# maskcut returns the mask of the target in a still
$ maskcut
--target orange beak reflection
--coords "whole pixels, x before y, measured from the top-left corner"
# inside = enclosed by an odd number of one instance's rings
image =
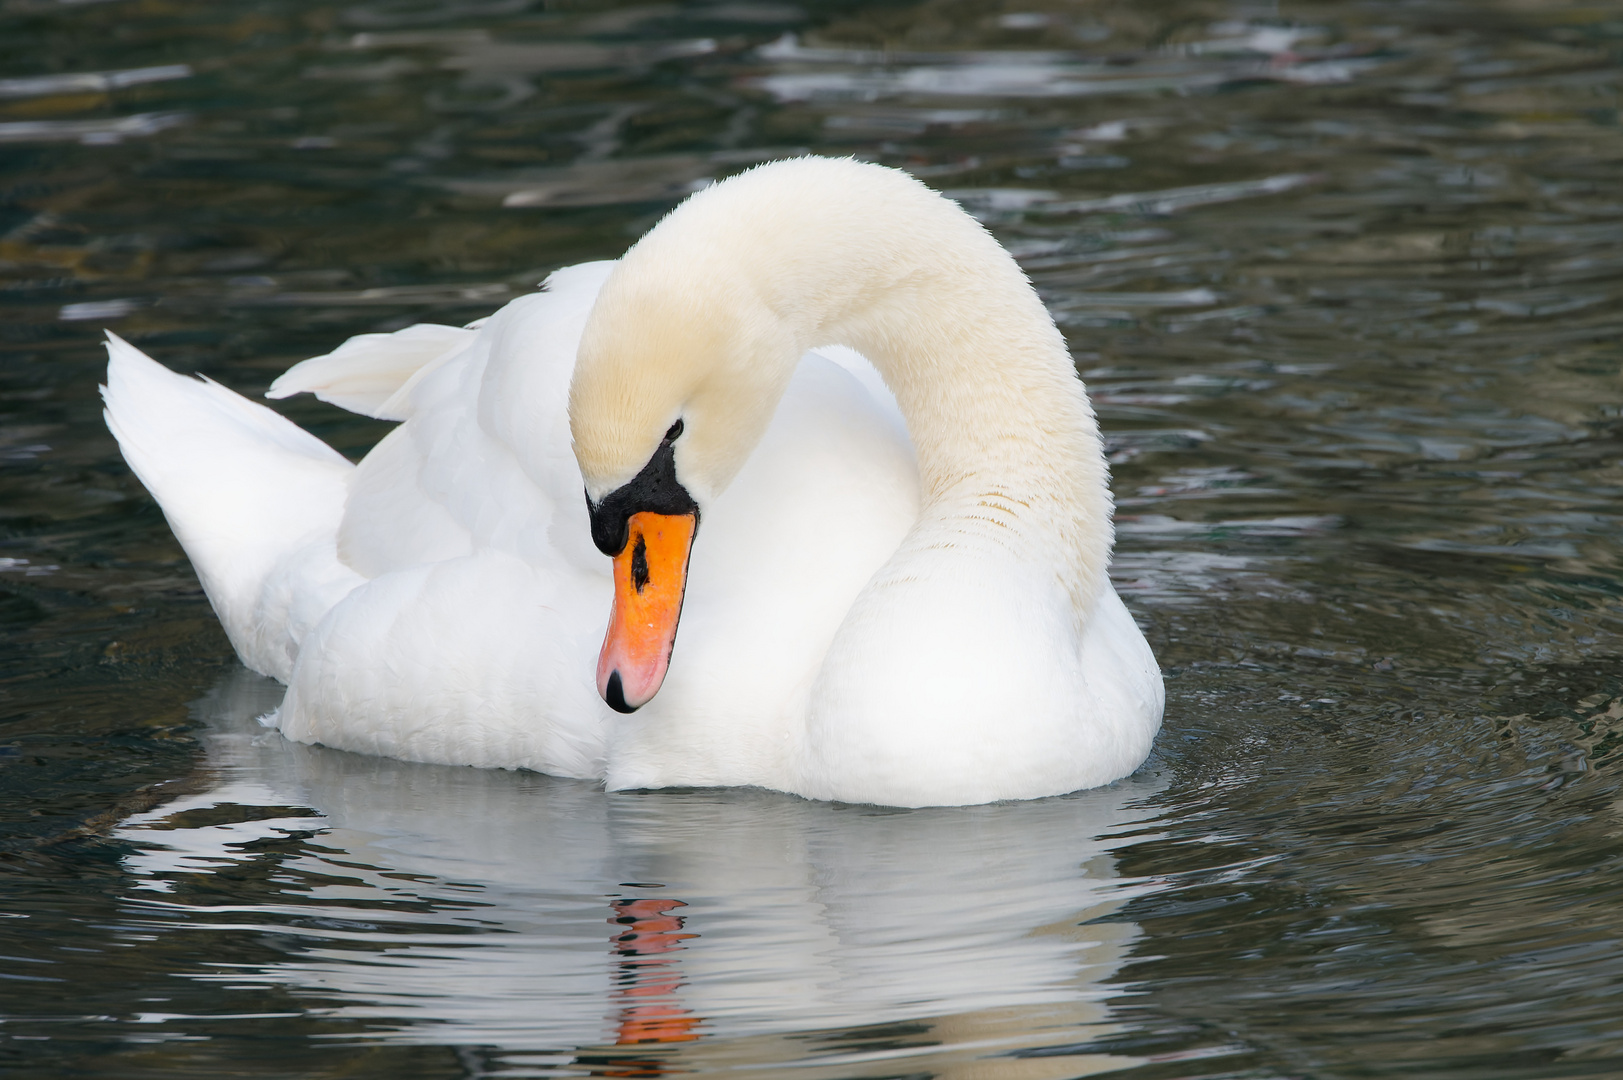
[[[619,712],[630,713],[652,699],[661,686],[668,667],[682,607],[690,553],[697,526],[696,514],[672,515],[642,512],[629,517],[627,544],[613,560],[614,599],[610,620],[597,667],[596,684],[603,699]]]

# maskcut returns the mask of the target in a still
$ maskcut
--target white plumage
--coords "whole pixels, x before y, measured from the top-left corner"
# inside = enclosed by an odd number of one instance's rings
[[[1015,264],[968,215],[900,173],[850,162],[805,159],[761,167],[691,198],[620,261],[570,267],[475,328],[425,327],[359,338],[282,376],[271,396],[307,391],[361,413],[404,420],[357,467],[273,412],[213,384],[173,374],[110,334],[106,416],[132,467],[163,507],[244,663],[290,684],[278,721],[288,738],[421,761],[528,769],[605,780],[609,788],[751,784],[817,797],[913,806],[1035,797],[1108,782],[1137,768],[1159,726],[1163,690],[1153,656],[1104,574],[1110,548],[1109,499],[1095,422],[1060,337]],[[593,546],[581,478],[596,499],[635,473],[674,416],[686,419],[675,468],[702,508],[675,652],[659,696],[625,717],[600,701],[592,676],[612,597],[608,560]]]

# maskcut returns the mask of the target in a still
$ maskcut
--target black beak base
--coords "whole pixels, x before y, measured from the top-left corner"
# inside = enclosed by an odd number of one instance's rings
[[[587,496],[593,541],[600,551],[611,557],[619,555],[627,543],[629,518],[635,513],[650,512],[671,516],[698,515],[698,505],[677,478],[674,456],[674,441],[682,434],[683,424],[679,419],[671,428],[643,469],[629,482],[609,494],[595,506]]]

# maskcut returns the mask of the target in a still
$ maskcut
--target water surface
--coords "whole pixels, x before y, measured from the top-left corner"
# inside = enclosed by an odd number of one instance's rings
[[[488,0],[0,2],[0,956],[0,1065],[19,1075],[452,1077],[717,1073],[822,1077],[1569,1077],[1623,1072],[1623,642],[1618,497],[1623,480],[1623,5],[1611,3],[954,3],[625,5]],[[111,328],[167,363],[257,395],[286,365],[361,332],[477,318],[566,263],[616,255],[688,191],[754,163],[808,150],[902,165],[964,203],[1019,257],[1066,332],[1106,428],[1119,506],[1116,582],[1167,669],[1168,722],[1145,769],[1114,788],[1030,804],[915,813],[826,806],[750,790],[614,795],[550,777],[414,766],[289,745],[256,724],[277,688],[241,672],[169,530],[99,424],[100,329]],[[354,457],[388,426],[297,400],[277,406]]]

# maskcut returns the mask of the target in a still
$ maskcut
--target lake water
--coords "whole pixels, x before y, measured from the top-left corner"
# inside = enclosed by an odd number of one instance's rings
[[[648,5],[520,0],[376,0],[372,3],[0,0],[0,1068],[12,1076],[446,1078],[700,1074],[821,1078],[1567,1077],[1623,1075],[1623,503],[1623,3],[983,2]],[[901,165],[965,203],[1017,254],[1070,338],[1112,450],[1120,542],[1112,574],[1167,670],[1168,720],[1149,763],[1113,788],[1027,804],[912,812],[817,804],[753,790],[618,794],[536,775],[410,765],[288,744],[256,723],[279,689],[239,668],[161,514],[124,467],[98,416],[104,326],[168,363],[256,395],[285,367],[359,332],[478,318],[563,264],[616,255],[688,191],[755,162],[810,150]],[[277,406],[354,457],[388,429],[316,402]]]

